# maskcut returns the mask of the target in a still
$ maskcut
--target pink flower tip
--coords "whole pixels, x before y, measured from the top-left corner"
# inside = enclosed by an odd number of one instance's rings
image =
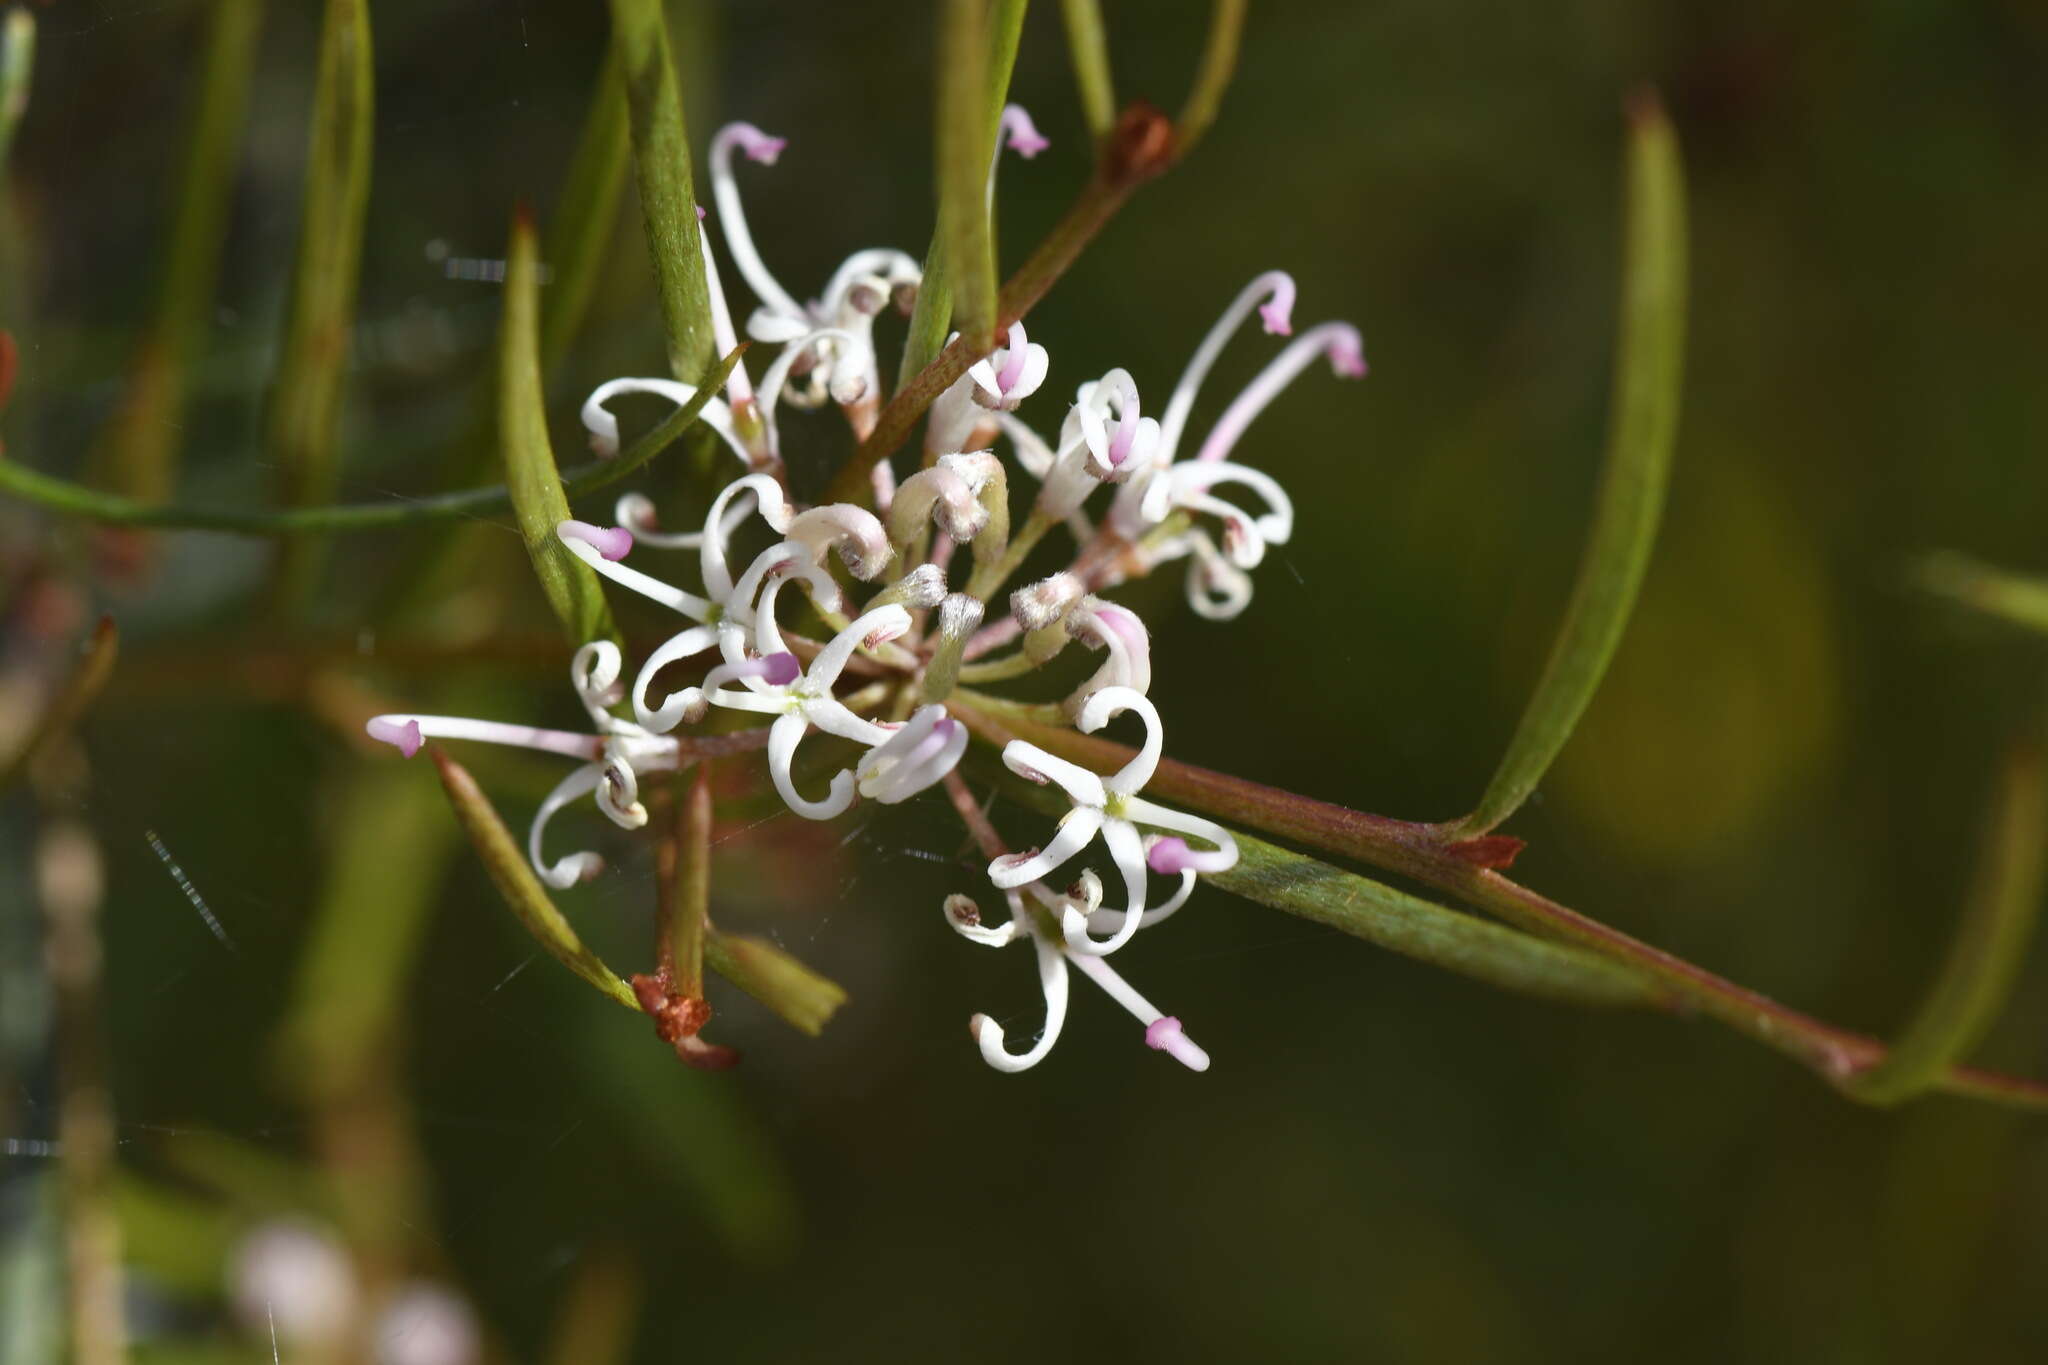
[[[1360,348],[1355,343],[1345,340],[1332,345],[1329,355],[1330,363],[1334,373],[1340,377],[1351,378],[1362,378],[1368,373],[1368,366]]]
[[[1184,840],[1174,836],[1166,836],[1157,840],[1148,852],[1147,863],[1153,872],[1163,875],[1174,875],[1193,866],[1191,851]]]
[[[786,685],[794,681],[801,672],[800,664],[795,654],[787,651],[764,656],[762,678],[772,685]]]
[[[1292,333],[1291,314],[1291,299],[1285,300],[1277,298],[1259,306],[1259,311],[1265,331],[1269,334],[1286,336]]]
[[[1148,1025],[1145,1032],[1145,1041],[1147,1046],[1155,1050],[1170,1050],[1173,1040],[1182,1034],[1182,1023],[1174,1016],[1163,1016]]]
[[[696,215],[699,222],[703,222],[706,218],[707,214],[706,209],[700,204],[695,206]]]
[[[787,139],[762,133],[748,127],[740,137],[740,146],[748,158],[760,164],[773,165],[787,144]]]
[[[634,544],[632,533],[624,527],[602,527],[579,521],[570,520],[562,523],[557,530],[563,538],[579,540],[595,548],[601,557],[609,561],[620,561],[630,552]]]
[[[381,716],[370,719],[366,724],[366,732],[374,740],[396,746],[406,759],[415,756],[422,746],[423,740],[421,729],[417,721],[409,719],[401,722],[391,718]]]
[[[1003,127],[1009,148],[1029,160],[1050,146],[1050,141],[1041,135],[1025,109],[1015,104],[1006,107],[1003,113]]]

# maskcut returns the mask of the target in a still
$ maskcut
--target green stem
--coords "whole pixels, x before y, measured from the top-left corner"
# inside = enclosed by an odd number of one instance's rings
[[[1927,555],[1916,567],[1915,576],[1921,588],[2026,629],[2048,634],[2048,579],[2021,575],[1989,567],[1953,551]]]
[[[158,504],[101,492],[33,471],[0,456],[0,492],[70,515],[103,523],[266,537],[397,528],[484,517],[511,508],[511,492],[505,484],[412,498],[392,497],[377,502],[268,510],[214,509]],[[629,477],[670,446],[693,425],[704,403],[713,397],[749,343],[742,343],[724,360],[694,398],[612,460],[593,461],[573,468],[563,478],[563,491],[570,500],[594,493]]]

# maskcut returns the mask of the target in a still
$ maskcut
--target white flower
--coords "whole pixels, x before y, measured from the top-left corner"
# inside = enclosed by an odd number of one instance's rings
[[[965,726],[950,717],[942,704],[922,706],[883,743],[870,750],[855,768],[859,794],[886,804],[897,804],[941,781],[957,764],[967,745],[969,736]]]
[[[1235,838],[1213,822],[1157,805],[1138,795],[1157,767],[1163,740],[1157,711],[1146,697],[1129,687],[1112,686],[1096,692],[1082,709],[1076,725],[1084,732],[1094,733],[1123,711],[1136,711],[1146,724],[1146,740],[1137,754],[1108,779],[1026,742],[1013,739],[1002,752],[1004,764],[1033,782],[1057,784],[1074,803],[1045,849],[1000,857],[989,865],[989,876],[998,888],[1008,889],[1041,879],[1079,854],[1099,833],[1126,885],[1127,905],[1111,913],[1118,927],[1108,940],[1088,936],[1089,918],[1071,911],[1062,920],[1066,947],[1081,954],[1103,955],[1121,947],[1147,922],[1157,922],[1184,904],[1199,870],[1218,871],[1236,863]],[[1146,915],[1147,853],[1138,825],[1190,834],[1217,846],[1213,866],[1179,868],[1182,884],[1172,898]]]
[[[1062,922],[1087,915],[1102,896],[1099,880],[1087,872],[1075,890],[1061,897],[1037,882],[1005,891],[1012,917],[1006,924],[992,928],[982,925],[976,903],[965,895],[948,896],[943,908],[948,924],[969,941],[995,948],[1026,939],[1034,946],[1045,1005],[1045,1022],[1036,1042],[1022,1054],[1007,1051],[1005,1030],[989,1015],[975,1014],[969,1025],[985,1061],[996,1070],[1013,1073],[1030,1069],[1048,1055],[1062,1032],[1069,1000],[1069,965],[1079,969],[1144,1024],[1146,1045],[1168,1053],[1194,1071],[1205,1071],[1211,1062],[1206,1052],[1184,1035],[1179,1019],[1166,1015],[1138,992],[1100,955],[1078,952],[1040,923],[1040,915]],[[1045,908],[1042,912],[1027,907],[1022,899],[1026,891]]]
[[[774,630],[772,612],[763,610],[758,621],[763,629],[760,657],[722,664],[705,676],[702,693],[710,704],[777,716],[770,730],[768,757],[771,775],[778,792],[792,811],[809,819],[829,819],[845,811],[854,800],[856,779],[852,771],[842,770],[832,777],[827,797],[813,802],[796,791],[791,766],[799,743],[812,727],[871,747],[882,746],[892,737],[889,729],[857,715],[832,695],[832,688],[856,648],[873,648],[910,630],[911,618],[903,607],[893,604],[862,614],[821,649],[808,670],[798,671],[794,654],[772,648],[781,638]],[[724,684],[744,680],[758,690],[731,690]]]
[[[570,680],[592,720],[595,733],[590,735],[459,717],[395,713],[376,716],[365,724],[370,738],[396,746],[407,758],[415,755],[427,737],[480,741],[585,759],[543,800],[530,827],[527,854],[535,872],[549,885],[562,890],[595,876],[604,866],[601,856],[591,851],[574,852],[550,864],[541,853],[546,824],[559,809],[593,792],[599,809],[620,828],[637,829],[647,822],[647,812],[637,798],[641,773],[675,770],[678,765],[678,744],[614,716],[606,708],[620,699],[621,654],[610,641],[593,641],[581,647],[572,660]]]
[[[275,1339],[293,1350],[319,1354],[334,1347],[343,1338],[355,1316],[359,1293],[354,1269],[343,1246],[324,1231],[308,1223],[288,1219],[259,1225],[236,1245],[227,1272],[229,1296],[243,1325],[254,1334],[274,1333]]]
[[[379,1314],[374,1329],[375,1365],[473,1365],[481,1356],[480,1333],[473,1313],[466,1302],[447,1290],[421,1281],[403,1286]]]

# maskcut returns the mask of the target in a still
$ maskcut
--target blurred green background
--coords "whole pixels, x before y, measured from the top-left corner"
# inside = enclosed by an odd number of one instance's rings
[[[945,932],[938,902],[976,877],[938,795],[825,830],[734,814],[713,893],[722,924],[768,935],[847,985],[853,1000],[814,1042],[715,984],[716,1036],[747,1054],[735,1073],[686,1072],[635,1022],[542,958],[504,915],[423,766],[381,762],[314,717],[303,678],[246,650],[338,641],[344,676],[404,699],[459,685],[480,714],[562,714],[561,653],[441,677],[376,655],[373,609],[429,530],[343,539],[304,629],[251,634],[270,553],[225,536],[165,535],[137,565],[98,536],[1,507],[18,635],[31,582],[49,611],[112,610],[125,628],[124,670],[87,729],[85,815],[107,851],[106,1002],[143,1359],[268,1359],[218,1306],[223,1248],[255,1217],[322,1206],[313,1172],[327,1164],[406,1266],[461,1287],[505,1359],[541,1359],[569,1301],[601,1284],[639,1298],[632,1361],[690,1359],[2039,1360],[2048,1336],[2048,1123],[1940,1098],[1892,1113],[1855,1108],[1777,1057],[1705,1023],[1580,1013],[1500,995],[1212,891],[1121,965],[1215,1054],[1201,1078],[1152,1057],[1106,1000],[1081,989],[1060,1049],[1021,1078],[987,1071],[962,1026],[976,1009],[1036,1026],[1031,970]],[[1238,450],[1294,492],[1300,522],[1234,625],[1192,618],[1172,572],[1125,594],[1150,623],[1172,755],[1375,812],[1441,819],[1475,799],[1534,679],[1575,567],[1602,440],[1616,283],[1622,98],[1641,81],[1661,89],[1688,157],[1694,254],[1686,403],[1668,520],[1635,623],[1578,737],[1513,832],[1532,841],[1516,873],[1552,896],[1824,1017],[1884,1034],[1902,1022],[1951,932],[2000,746],[2040,710],[2044,648],[1917,596],[1905,569],[1930,547],[2047,571],[2048,11],[2035,4],[1267,3],[1254,5],[1238,79],[1206,144],[1137,198],[1029,321],[1054,377],[1026,414],[1050,430],[1072,385],[1120,363],[1159,396],[1240,283],[1277,265],[1300,281],[1296,322],[1357,321],[1374,371],[1357,386],[1306,377]],[[453,0],[376,7],[376,163],[344,425],[345,499],[439,489],[487,382],[498,291],[444,276],[437,255],[498,256],[516,198],[549,216],[606,40],[602,6]],[[44,9],[33,99],[11,165],[4,318],[23,346],[8,456],[82,478],[118,404],[155,285],[206,6],[68,1]],[[743,173],[756,238],[783,278],[811,288],[857,246],[923,248],[930,225],[930,17],[922,5],[675,6],[695,144],[731,117],[791,138],[779,167]],[[274,495],[258,439],[298,217],[318,7],[272,4],[266,14],[213,321],[183,438],[186,499],[254,506]],[[1000,234],[1013,264],[1067,203],[1088,164],[1055,4],[1039,0],[1013,86],[1054,147],[1002,172]],[[7,1136],[48,1139],[55,1088],[26,896],[37,809],[16,792],[5,807]],[[588,323],[550,384],[557,451],[579,450],[576,402],[602,378],[661,371],[660,325],[630,194]],[[1204,6],[1108,2],[1118,93],[1176,107],[1201,46]],[[564,899],[591,940],[629,970],[644,956],[653,873],[619,841],[612,871]],[[2048,968],[2035,960],[1983,1061],[2048,1072]],[[322,1038],[390,999],[371,1097],[333,1095]],[[512,584],[502,633],[545,643],[550,627],[508,524],[490,526],[478,570]],[[363,925],[316,1001],[300,976],[323,898]],[[20,1251],[53,1163],[6,1157],[0,1228]],[[474,766],[517,829],[555,772],[479,756]],[[409,887],[426,916],[395,984],[372,970]],[[354,1104],[418,1147],[348,1167]],[[212,936],[148,842],[155,832],[233,943]],[[838,428],[821,416],[796,451],[825,468]],[[1221,396],[1265,355],[1251,343],[1225,360]]]

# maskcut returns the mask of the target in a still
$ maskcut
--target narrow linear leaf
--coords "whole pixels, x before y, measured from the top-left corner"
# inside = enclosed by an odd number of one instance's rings
[[[707,285],[703,267],[688,139],[666,20],[659,0],[611,0],[614,51],[624,78],[634,162],[644,222],[668,340],[670,368],[675,377],[700,386],[715,357]]]
[[[625,86],[616,49],[608,51],[570,165],[560,188],[544,239],[544,257],[551,271],[542,317],[540,352],[544,372],[558,366],[581,327],[616,228],[630,157],[631,140]]]
[[[539,318],[539,274],[535,233],[530,215],[523,209],[515,215],[507,258],[499,362],[499,441],[514,514],[541,587],[573,644],[618,636],[596,576],[561,545],[555,528],[571,514],[547,434],[544,396],[538,354]]]
[[[908,328],[898,379],[899,389],[931,362],[942,347],[951,324],[953,308],[952,280],[946,245],[946,222],[942,211],[925,259],[919,289]],[[1006,102],[1026,8],[1026,0],[997,0],[987,27],[987,59],[985,91],[989,155],[994,155],[1002,111]],[[995,260],[993,224],[991,220],[991,263]]]
[[[724,933],[707,925],[703,946],[704,963],[796,1028],[812,1036],[818,1035],[827,1021],[848,998],[844,989],[786,952],[757,937]]]
[[[111,617],[103,616],[96,625],[76,666],[54,695],[15,753],[0,765],[0,792],[10,788],[50,744],[71,730],[95,701],[112,674],[118,654],[118,631]]]
[[[585,946],[536,878],[516,840],[467,770],[435,746],[430,749],[449,800],[459,820],[505,902],[533,938],[565,966],[610,999],[638,1015],[642,1011],[631,987]]]
[[[1458,824],[1463,835],[1485,834],[1512,814],[1530,795],[1570,736],[1606,671],[1638,595],[1655,539],[1668,484],[1680,405],[1686,281],[1685,205],[1681,164],[1674,134],[1655,98],[1644,95],[1632,104],[1624,228],[1625,248],[1607,455],[1591,531],[1562,627],[1540,679],[1505,755],[1474,812]]]
[[[1895,1104],[1936,1088],[1948,1071],[1975,1049],[2010,995],[2040,913],[2048,867],[2048,788],[2039,749],[2023,745],[2008,757],[1986,823],[1986,838],[1974,887],[1948,958],[1917,1013],[1883,1059],[1845,1082],[1845,1088],[1856,1097],[1877,1104]]]
[[[28,469],[0,456],[0,492],[57,512],[104,523],[270,537],[397,528],[476,518],[508,510],[514,500],[506,484],[413,498],[393,497],[374,502],[269,510],[203,508],[151,502],[105,493]],[[594,461],[575,467],[561,482],[570,500],[596,493],[635,473],[677,441],[695,422],[705,403],[716,395],[726,375],[747,348],[742,342],[717,368],[696,396],[613,459]]]
[[[1076,82],[1085,121],[1092,137],[1099,141],[1114,124],[1116,107],[1108,48],[1099,0],[1061,0],[1062,13]]]
[[[2002,571],[1953,552],[1943,552],[1926,556],[1916,567],[1915,577],[1922,588],[1976,610],[2033,631],[2048,633],[2048,580]]]
[[[340,402],[356,300],[362,243],[370,189],[373,130],[373,53],[367,0],[328,0],[323,24],[299,242],[269,426],[269,447],[283,474],[285,502],[304,506],[329,501],[336,482]],[[311,548],[290,552],[283,571],[284,595],[288,600],[309,585],[313,562]]]
[[[973,346],[992,345],[997,283],[990,228],[987,177],[993,138],[984,114],[990,53],[984,0],[946,0],[941,9],[936,121],[937,130],[935,159],[938,177],[938,218],[945,237],[945,267],[955,295],[953,312],[958,330]]]
[[[1398,953],[1511,991],[1584,1005],[1657,1007],[1666,1003],[1666,995],[1649,977],[1578,949],[1546,940],[1409,895],[1392,887],[1246,835],[1237,835],[1240,857],[1237,867],[1205,878],[1217,889],[1336,928]]]
[[[134,497],[156,500],[168,496],[176,482],[190,375],[203,345],[213,306],[263,9],[263,0],[217,0],[212,6],[205,56],[197,71],[195,108],[180,175],[172,226],[154,311],[135,358],[121,406],[110,431],[103,458],[114,487]]]
[[[1235,72],[1248,0],[1212,0],[1211,21],[1202,59],[1189,96],[1175,125],[1177,155],[1184,156],[1200,141],[1214,121]]]

